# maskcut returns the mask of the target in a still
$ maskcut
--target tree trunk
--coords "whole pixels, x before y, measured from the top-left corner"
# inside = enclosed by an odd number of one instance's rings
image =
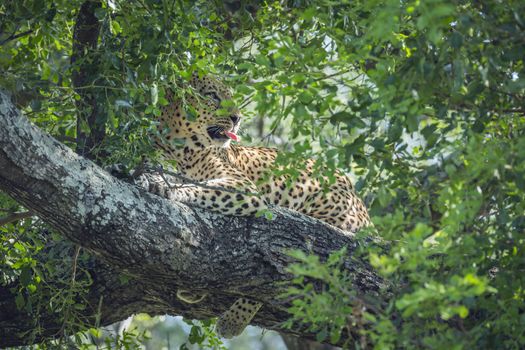
[[[80,98],[76,103],[77,109],[77,153],[88,158],[95,158],[94,152],[96,147],[100,145],[105,136],[106,112],[98,102],[103,96],[99,88],[91,86],[96,81],[100,78],[99,66],[100,60],[97,50],[97,44],[101,28],[101,23],[95,14],[96,10],[102,7],[100,1],[87,0],[81,5],[75,24],[73,39],[71,62],[74,68],[72,72],[72,84]]]
[[[98,301],[103,298],[100,318],[103,324],[114,322],[138,312],[147,312],[151,314],[177,314],[196,319],[203,319],[218,315],[226,309],[241,295],[265,303],[253,321],[257,325],[309,338],[315,336],[306,332],[281,330],[279,325],[288,318],[284,303],[276,298],[283,288],[280,282],[289,280],[291,276],[285,272],[291,258],[284,252],[288,249],[300,249],[325,257],[332,251],[347,247],[348,255],[345,266],[353,278],[353,286],[357,293],[385,298],[385,282],[378,277],[366,262],[351,256],[357,247],[356,239],[340,230],[315,219],[284,209],[275,210],[275,219],[271,221],[262,218],[225,216],[165,200],[113,177],[90,161],[80,156],[33,125],[19,113],[5,94],[0,91],[0,188],[21,204],[32,211],[69,240],[92,252],[98,258],[90,268],[96,277],[89,293],[90,310],[97,310]],[[25,344],[25,338],[16,338],[21,332],[10,332],[30,317],[15,308],[8,290],[0,288],[0,315],[9,315],[0,317],[0,346]],[[208,294],[201,303],[186,304],[176,298],[176,292],[179,288]],[[121,271],[131,276],[130,287],[115,282],[115,278]]]

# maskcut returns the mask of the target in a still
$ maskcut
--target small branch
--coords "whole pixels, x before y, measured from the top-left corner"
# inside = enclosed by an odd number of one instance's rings
[[[77,139],[76,138],[64,135],[55,135],[57,136],[52,136],[59,141],[64,142],[69,142],[76,143],[77,141]]]
[[[342,70],[344,71],[339,71],[332,74],[326,75],[312,80],[312,82],[317,82],[323,80],[332,78],[349,73],[352,70]],[[357,79],[361,75],[357,75],[357,76],[349,80],[352,81],[353,81]]]
[[[499,110],[499,112],[506,113],[519,113],[523,114],[525,113],[525,109],[519,108],[513,108],[509,109],[505,109]]]
[[[252,98],[255,94],[256,93],[252,93],[246,97],[240,104],[239,107],[240,105],[239,109],[242,110],[250,103]]]
[[[30,34],[33,33],[33,30],[27,30],[27,31],[19,33],[20,34],[12,34],[7,38],[4,40],[0,42],[0,45],[3,45],[10,41],[15,40],[19,38]]]
[[[24,219],[32,216],[35,214],[31,211],[27,211],[25,212],[15,212],[3,217],[0,217],[0,226],[2,226],[12,222]]]
[[[69,288],[67,292],[70,296],[70,298],[74,298],[74,288],[76,277],[78,259],[81,247],[77,245],[75,248],[73,259],[72,270],[70,284]],[[65,312],[63,322],[61,327],[57,334],[57,335],[66,336],[65,332],[67,324],[68,324],[71,305],[68,305],[67,302],[69,299],[68,297],[64,302],[64,307],[66,311]]]
[[[147,162],[146,158],[144,156],[141,160],[141,162],[135,168],[131,174],[131,179],[135,180],[143,174],[146,168]]]

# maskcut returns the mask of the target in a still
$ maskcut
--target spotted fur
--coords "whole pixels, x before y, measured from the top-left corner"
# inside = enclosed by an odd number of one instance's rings
[[[262,304],[258,302],[244,298],[239,298],[234,303],[219,319],[217,323],[217,329],[220,335],[226,338],[231,338],[240,334],[249,323],[257,312],[262,306]]]
[[[197,94],[187,98],[187,102],[197,111],[198,117],[194,120],[188,118],[182,101],[171,94],[167,96],[170,104],[163,108],[158,127],[161,135],[166,135],[157,139],[156,143],[167,159],[176,161],[178,170],[186,177],[199,184],[186,184],[172,189],[158,188],[154,191],[171,199],[188,203],[225,214],[243,216],[252,215],[266,208],[269,204],[290,208],[328,223],[347,231],[353,232],[369,224],[369,217],[366,209],[361,200],[356,194],[348,177],[340,172],[336,172],[336,181],[328,187],[328,191],[323,191],[320,179],[313,174],[313,160],[306,160],[306,168],[292,186],[288,188],[285,177],[272,177],[270,182],[256,185],[273,167],[277,154],[277,150],[263,147],[245,147],[231,144],[231,139],[236,137],[241,117],[240,111],[234,107],[227,110],[228,114],[220,113],[222,101],[231,101],[231,94],[229,89],[215,78],[208,76],[201,78],[194,76],[191,83]],[[249,323],[262,304],[241,297],[221,316],[217,325],[220,334],[230,337],[239,334]],[[174,140],[183,141],[183,147],[173,144]]]

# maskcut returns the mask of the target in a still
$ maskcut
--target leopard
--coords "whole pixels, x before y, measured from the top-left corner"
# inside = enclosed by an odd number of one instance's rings
[[[152,181],[148,187],[150,191],[174,201],[184,203],[226,215],[243,216],[253,216],[277,206],[291,209],[339,228],[351,234],[370,224],[369,214],[362,200],[357,194],[349,177],[341,171],[335,171],[335,181],[328,183],[315,171],[315,160],[305,159],[304,167],[293,181],[286,175],[274,176],[272,172],[275,168],[279,151],[274,148],[255,146],[241,146],[239,130],[243,115],[233,101],[232,90],[218,76],[193,74],[188,85],[192,92],[183,97],[177,96],[171,88],[166,91],[167,104],[161,108],[157,123],[157,132],[153,142],[165,160],[174,162],[179,173],[186,180],[179,186],[166,185],[164,180]],[[241,296],[219,318],[216,325],[218,333],[227,339],[239,335],[250,322],[263,304]],[[183,301],[194,303],[182,290],[178,295],[184,296]],[[203,300],[202,295],[197,300]]]

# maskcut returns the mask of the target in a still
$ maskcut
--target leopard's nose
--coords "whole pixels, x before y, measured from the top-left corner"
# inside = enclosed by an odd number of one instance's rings
[[[239,122],[240,118],[238,115],[231,115],[230,118],[234,124],[237,124]]]

